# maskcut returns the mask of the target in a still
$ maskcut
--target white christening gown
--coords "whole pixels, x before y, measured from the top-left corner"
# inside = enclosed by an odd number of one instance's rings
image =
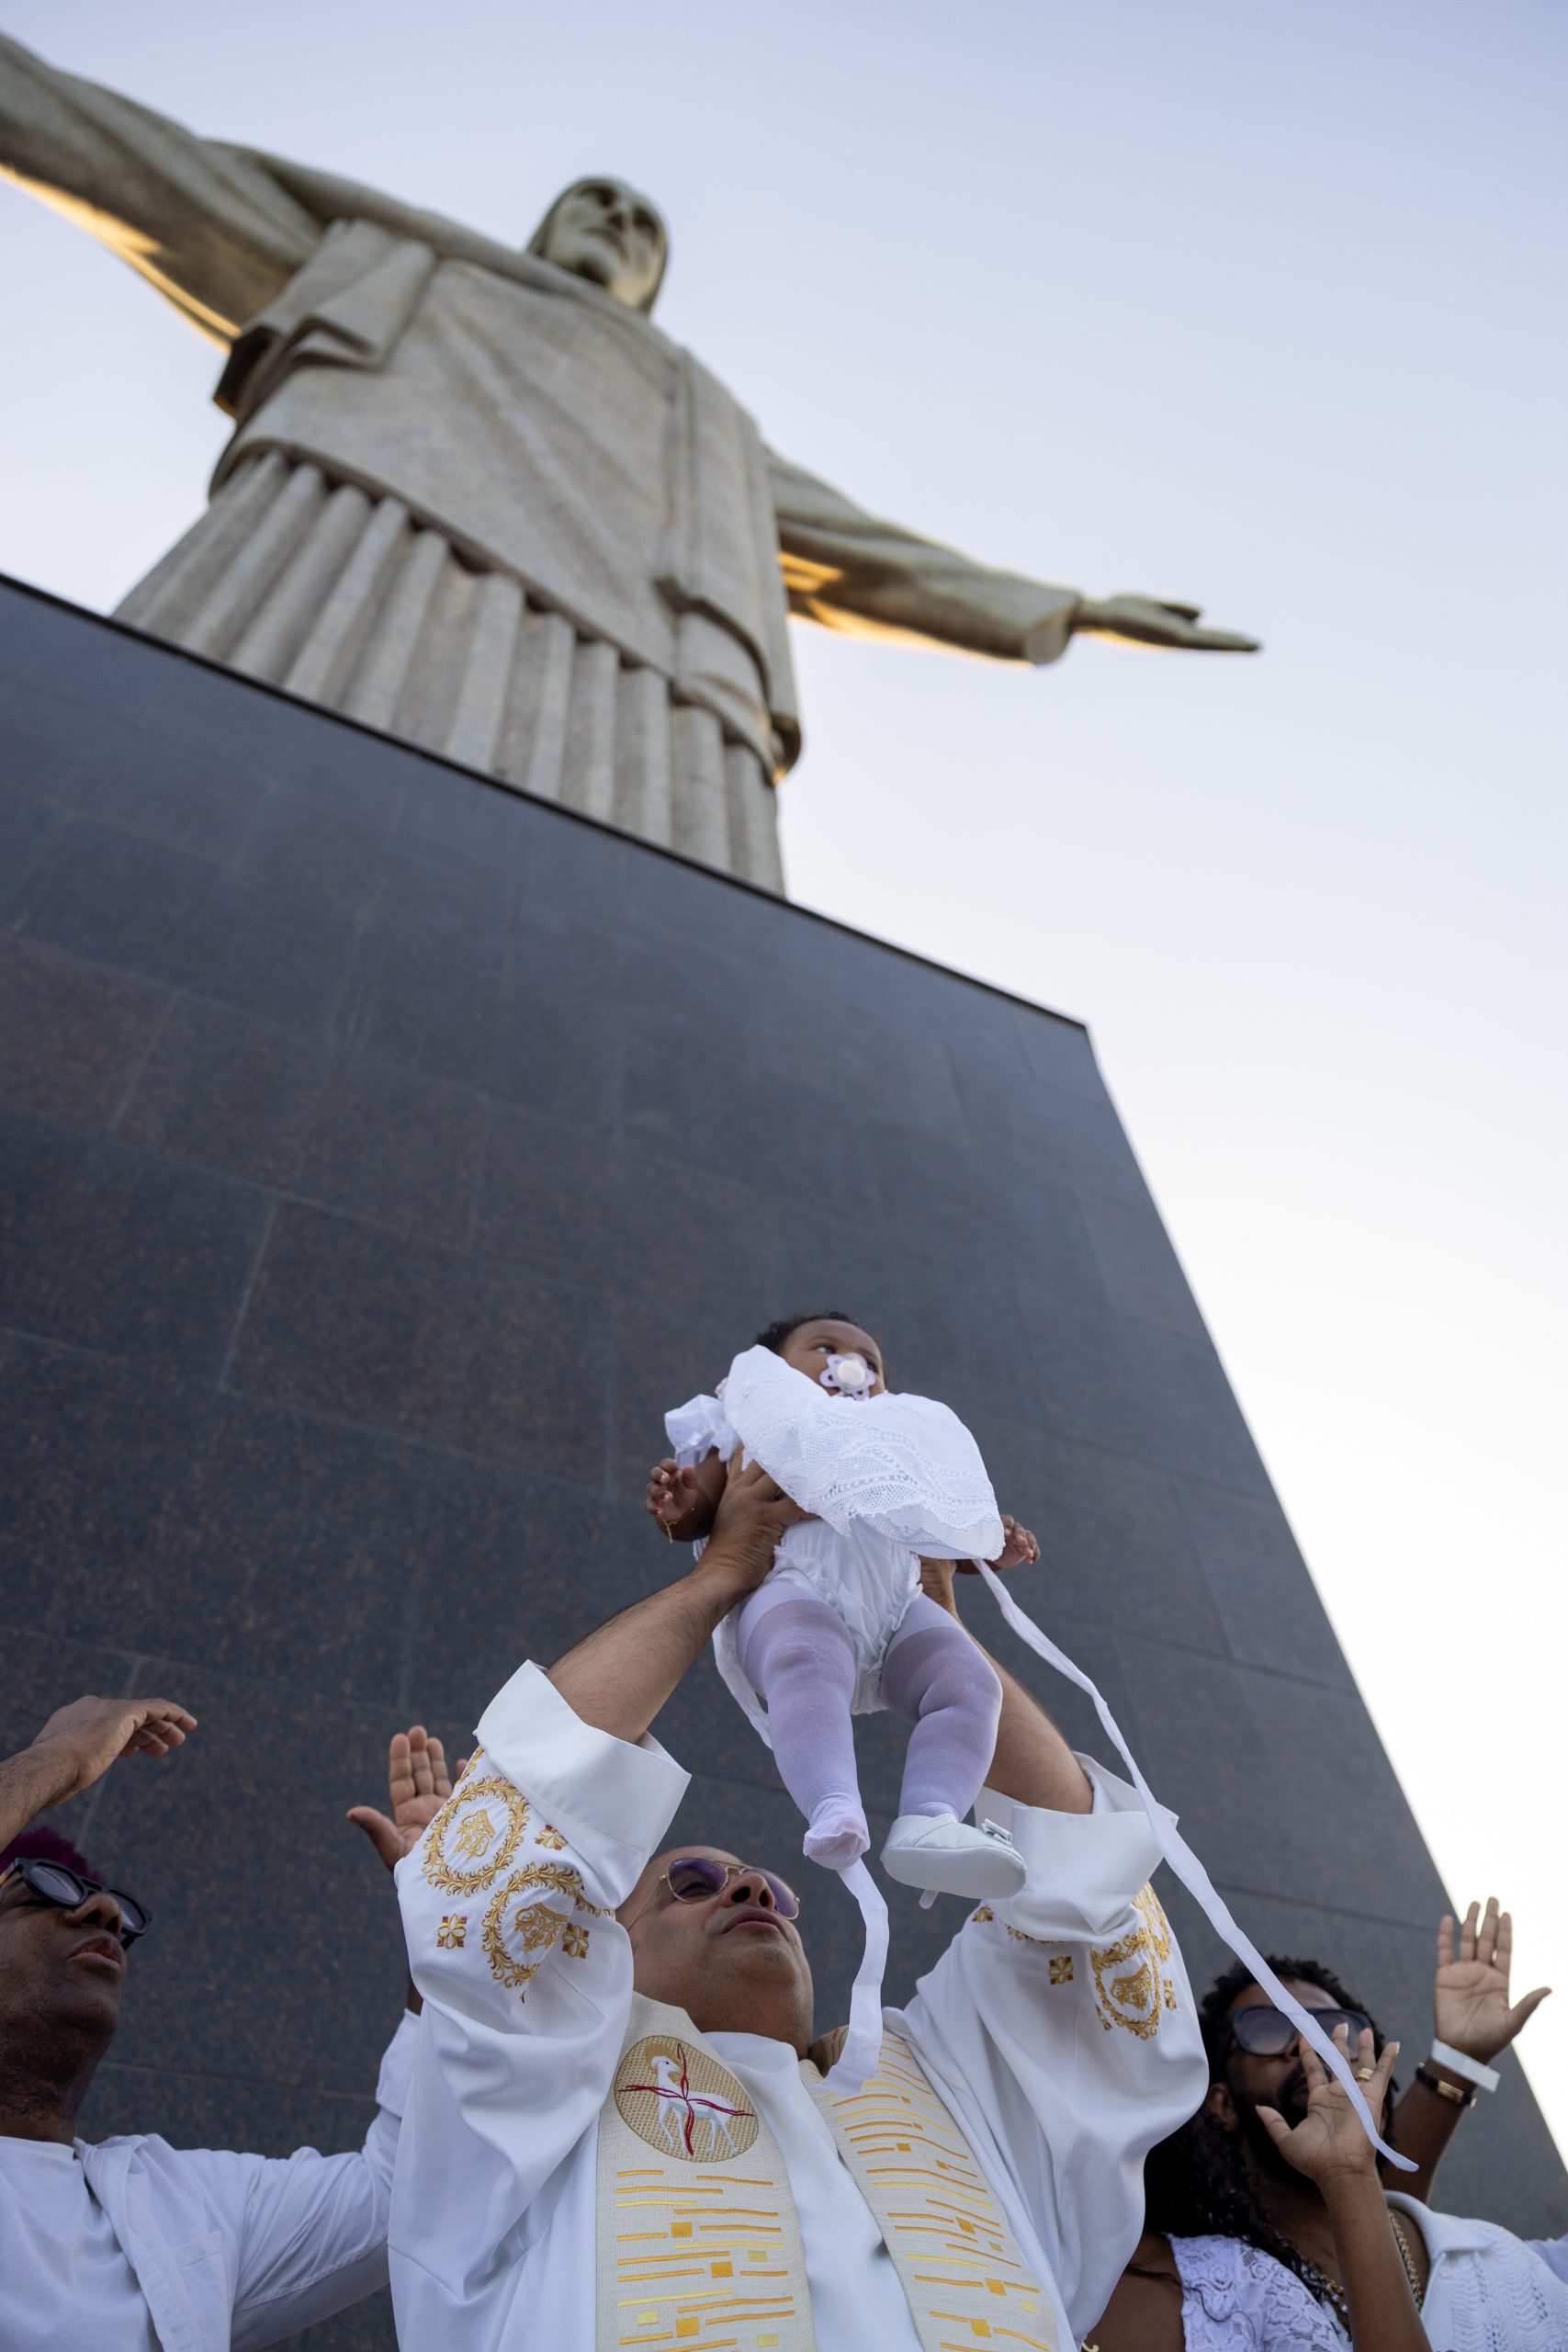
[[[994,1559],[1005,1540],[994,1494],[976,1442],[950,1408],[910,1394],[833,1394],[761,1345],[738,1354],[717,1395],[702,1395],[666,1414],[666,1433],[682,1466],[694,1465],[715,1451],[728,1463],[739,1448],[814,1518],[784,1532],[768,1581],[799,1586],[829,1602],[849,1630],[858,1663],[853,1713],[877,1712],[884,1704],[880,1679],[886,1649],[919,1587],[919,1557]],[[739,1662],[739,1608],[724,1619],[715,1635],[716,1661],[727,1684],[763,1740],[771,1746],[765,1706]]]

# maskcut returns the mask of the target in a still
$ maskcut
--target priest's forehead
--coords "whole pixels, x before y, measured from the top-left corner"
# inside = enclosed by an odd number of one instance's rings
[[[649,1867],[656,1875],[661,1876],[675,1860],[690,1857],[696,1857],[714,1860],[723,1866],[742,1869],[746,1867],[740,1857],[728,1849],[694,1842],[686,1842],[672,1847],[656,1859]]]

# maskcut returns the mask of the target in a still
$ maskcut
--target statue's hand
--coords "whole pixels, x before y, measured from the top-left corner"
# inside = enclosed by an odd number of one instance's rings
[[[1225,651],[1252,651],[1259,650],[1259,641],[1243,634],[1200,626],[1200,609],[1134,594],[1121,594],[1103,599],[1081,599],[1073,618],[1073,632],[1100,634],[1166,648]]]

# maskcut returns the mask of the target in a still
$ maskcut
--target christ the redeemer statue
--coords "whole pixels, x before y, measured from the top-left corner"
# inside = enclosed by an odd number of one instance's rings
[[[650,323],[668,243],[656,208],[617,179],[589,178],[558,198],[525,253],[369,188],[276,157],[201,138],[0,38],[0,169],[117,251],[228,356],[215,396],[236,427],[216,470],[209,511],[128,595],[118,617],[311,700],[770,888],[781,888],[773,788],[801,747],[785,614],[857,635],[942,645],[1004,661],[1049,663],[1083,630],[1189,649],[1251,650],[1252,639],[1200,627],[1195,610],[1134,595],[1097,600],[980,564],[873,515],[766,447],[751,417],[700,362]]]

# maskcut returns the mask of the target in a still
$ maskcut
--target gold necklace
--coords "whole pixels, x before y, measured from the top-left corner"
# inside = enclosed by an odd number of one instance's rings
[[[1389,2218],[1391,2227],[1416,2309],[1423,2308],[1425,2290],[1405,2230],[1398,2215],[1390,2208]],[[1303,2262],[1345,2327],[1346,2333],[1349,2334],[1349,2307],[1343,2287],[1303,2256]]]
[[[1398,2214],[1390,2208],[1389,2218],[1416,2305],[1419,2312],[1424,2302],[1425,2284],[1421,2279],[1405,2230]]]

